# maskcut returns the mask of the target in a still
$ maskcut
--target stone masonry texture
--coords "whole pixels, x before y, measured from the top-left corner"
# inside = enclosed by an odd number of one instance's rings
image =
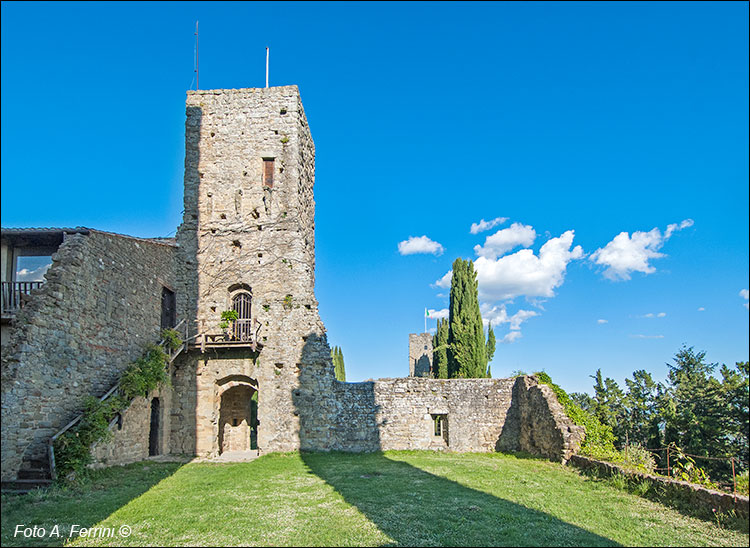
[[[46,458],[46,443],[53,434],[80,413],[85,396],[101,396],[116,382],[126,366],[142,354],[146,344],[159,341],[162,287],[174,285],[174,244],[91,231],[89,235],[69,235],[53,257],[53,263],[46,275],[46,282],[19,313],[2,360],[2,478],[13,477],[24,461]]]
[[[132,238],[95,231],[68,237],[56,254],[44,285],[17,317],[8,353],[3,348],[2,429],[2,479],[12,478],[28,460],[42,458],[49,437],[80,412],[85,395],[100,396],[114,384],[125,367],[159,337],[161,292],[164,285],[176,293],[178,320],[184,320],[190,345],[169,367],[170,384],[144,398],[136,398],[112,430],[112,440],[94,447],[97,465],[123,464],[147,457],[153,398],[159,398],[158,453],[212,456],[223,451],[249,449],[250,431],[256,432],[259,452],[299,450],[373,451],[391,449],[427,449],[461,451],[523,450],[565,462],[577,449],[584,433],[565,416],[552,391],[532,377],[512,379],[430,379],[432,344],[430,334],[410,335],[410,377],[347,384],[336,380],[327,339],[315,296],[314,192],[315,149],[297,86],[259,89],[189,91],[186,102],[184,216],[174,242]],[[204,346],[207,335],[221,334],[221,312],[230,309],[240,294],[251,302],[249,324],[258,345]],[[251,396],[257,393],[257,419],[249,412]]]
[[[426,377],[432,376],[432,368],[433,352],[432,335],[428,333],[422,333],[420,334],[409,334],[409,376]]]

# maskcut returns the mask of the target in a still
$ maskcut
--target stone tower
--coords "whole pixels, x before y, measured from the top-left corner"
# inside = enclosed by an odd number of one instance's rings
[[[419,334],[409,334],[409,376],[414,377],[432,377],[432,372],[433,348],[432,337],[429,333],[421,333]]]
[[[319,318],[314,291],[314,145],[296,85],[261,89],[188,91],[187,103],[184,217],[177,234],[182,272],[177,292],[178,310],[187,321],[195,344],[174,372],[175,402],[172,417],[173,442],[186,453],[211,454],[246,448],[249,429],[260,451],[290,450],[300,448],[300,407],[304,390],[330,392],[333,370],[323,324]],[[237,311],[239,318],[222,326],[221,313],[228,310]],[[249,401],[257,391],[257,415]]]

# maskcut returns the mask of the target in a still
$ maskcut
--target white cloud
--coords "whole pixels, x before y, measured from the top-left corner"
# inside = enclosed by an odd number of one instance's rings
[[[683,229],[688,227],[693,226],[694,222],[692,219],[684,219],[681,223],[677,224],[676,223],[668,225],[667,230],[666,228],[664,239],[669,239],[674,232],[679,231]]]
[[[433,284],[431,284],[432,287],[445,288],[450,288],[451,284],[452,276],[452,269],[443,276]]]
[[[664,312],[661,312],[657,313],[648,313],[642,316],[644,318],[661,318],[666,317],[667,314]]]
[[[750,297],[750,291],[747,290],[749,289],[742,289],[739,293],[740,296],[747,301]],[[742,304],[745,308],[750,310],[750,307],[748,302],[746,302]]]
[[[596,264],[606,267],[603,274],[606,278],[616,281],[621,280],[629,280],[631,272],[653,273],[656,269],[650,264],[651,260],[666,256],[658,251],[674,232],[693,225],[694,223],[691,219],[687,219],[678,224],[669,224],[663,236],[657,227],[648,232],[636,231],[631,236],[626,232],[621,232],[603,248],[598,249],[590,255],[590,260]]]
[[[438,310],[430,309],[428,310],[430,319],[447,319],[449,316],[449,308]]]
[[[664,335],[652,335],[636,334],[634,335],[630,335],[631,338],[646,339],[660,339],[664,338]]]
[[[33,281],[44,281],[44,276],[51,265],[51,263],[40,266],[33,270],[31,270],[24,268],[18,271],[16,277],[16,281],[22,282]]]
[[[608,322],[608,320],[604,319],[598,319],[597,322],[597,324],[607,324]]]
[[[479,290],[479,297],[484,301],[494,301],[513,298],[518,296],[535,297],[553,297],[555,288],[562,284],[568,263],[583,256],[583,250],[579,245],[570,250],[574,237],[574,230],[568,230],[559,237],[548,240],[541,248],[537,257],[531,249],[524,249],[512,254],[495,259],[482,256],[475,260]]]
[[[486,238],[484,246],[476,245],[473,249],[478,256],[490,259],[494,259],[520,245],[524,247],[528,247],[532,245],[536,237],[536,232],[531,226],[518,223],[514,223],[508,228],[499,230],[494,234]]]
[[[439,256],[445,251],[444,247],[440,244],[424,235],[420,237],[414,237],[412,236],[407,240],[398,243],[398,250],[401,255],[420,254],[433,254]]]
[[[505,344],[509,344],[515,342],[522,337],[521,331],[512,331],[510,332],[504,336],[504,338],[500,340],[500,343]]]
[[[514,315],[509,315],[504,304],[492,306],[488,303],[480,303],[480,310],[485,328],[490,322],[494,328],[504,324],[509,324],[510,330],[520,330],[522,323],[531,318],[539,315],[539,313],[531,310],[518,310]]]
[[[470,230],[470,234],[475,234],[491,229],[500,224],[507,222],[508,218],[506,217],[498,217],[492,220],[486,222],[483,218],[479,223],[472,223]]]
[[[705,311],[705,308],[704,307],[700,307],[699,306],[698,311]]]

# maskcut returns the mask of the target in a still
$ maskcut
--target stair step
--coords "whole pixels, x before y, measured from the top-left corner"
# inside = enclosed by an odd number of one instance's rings
[[[28,492],[37,488],[45,488],[50,486],[52,482],[51,480],[39,479],[16,479],[18,480],[4,481],[0,484],[0,488],[3,493],[14,493],[16,494]]]
[[[32,468],[27,469],[23,469],[19,470],[18,475],[18,479],[27,480],[51,480],[50,473],[48,469],[44,468]]]

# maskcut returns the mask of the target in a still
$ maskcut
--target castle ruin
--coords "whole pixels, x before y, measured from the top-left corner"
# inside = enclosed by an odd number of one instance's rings
[[[2,230],[2,481],[26,477],[47,468],[49,440],[81,412],[86,396],[102,396],[117,383],[126,365],[142,354],[145,344],[158,341],[162,327],[176,327],[186,335],[186,347],[169,365],[170,384],[136,400],[111,425],[112,439],[93,448],[98,464],[123,464],[159,454],[215,456],[230,451],[373,451],[393,449],[442,449],[456,451],[522,450],[563,461],[576,451],[584,433],[566,417],[550,388],[537,383],[536,378],[430,380],[431,351],[423,349],[430,335],[410,337],[410,377],[354,383],[337,382],[315,295],[314,186],[315,148],[296,85],[261,89],[188,91],[186,106],[184,216],[175,239],[137,238],[81,227],[53,229],[11,228]],[[41,282],[17,281],[19,257],[50,254],[52,263]],[[222,325],[223,311],[234,311],[236,319]]]

